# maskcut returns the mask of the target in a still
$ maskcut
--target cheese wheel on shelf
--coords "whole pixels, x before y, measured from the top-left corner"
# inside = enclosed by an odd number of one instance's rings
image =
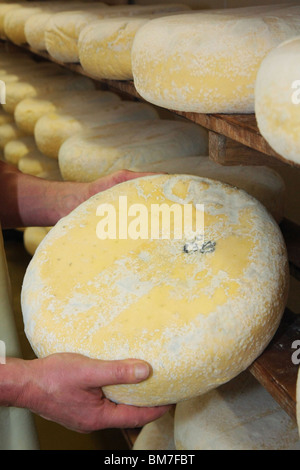
[[[174,440],[174,415],[173,410],[168,412],[160,418],[156,420],[145,425],[140,432],[133,446],[133,450],[176,450]]]
[[[26,39],[24,31],[25,20],[34,14],[42,11],[42,6],[31,6],[29,2],[28,5],[20,7],[16,9],[10,10],[4,15],[4,19],[3,24],[5,37],[6,37],[16,44],[19,45],[26,43]],[[45,1],[45,9],[47,4]]]
[[[65,91],[47,94],[47,97],[33,98],[28,98],[23,100],[18,103],[15,109],[14,114],[15,121],[19,128],[28,134],[33,136],[35,126],[39,118],[47,114],[57,112],[71,112],[75,109],[78,113],[90,106],[101,106],[106,105],[109,103],[115,103],[120,101],[119,96],[113,92],[96,90],[88,90],[86,91],[73,91]]]
[[[300,111],[300,63],[299,59],[300,55],[300,36],[283,43],[269,53],[262,63],[257,75],[255,91],[255,110],[257,122],[260,132],[272,148],[288,162],[300,164]]]
[[[177,450],[300,450],[300,442],[296,424],[256,379],[247,371],[229,382],[203,395],[181,403],[177,404],[175,412],[174,429],[174,437]]]
[[[16,106],[19,102],[28,97],[45,96],[50,92],[68,90],[81,90],[94,89],[94,84],[89,78],[82,76],[63,75],[61,76],[50,76],[49,78],[43,77],[39,79],[37,78],[27,82],[23,82],[9,83],[6,87],[6,103],[2,104],[4,110],[9,113],[13,114]]]
[[[6,37],[4,29],[4,22],[5,14],[9,11],[18,8],[22,8],[20,7],[24,6],[24,2],[19,2],[21,3],[1,3],[0,6],[0,38],[5,39]]]
[[[60,148],[58,157],[61,174],[65,180],[88,182],[121,169],[128,169],[138,162],[143,163],[155,162],[162,159],[169,160],[180,156],[183,157],[198,154],[207,154],[208,146],[207,131],[200,127],[189,122],[158,119],[158,120],[135,121],[134,125],[129,122],[100,127],[67,139]]]
[[[160,18],[148,22],[139,29],[135,37],[132,49],[132,67],[135,86],[139,94],[146,100],[159,106],[174,110],[203,113],[254,113],[254,91],[256,76],[261,62],[272,49],[282,42],[300,33],[300,6],[273,6],[266,7],[238,8],[193,13]]]
[[[150,172],[176,174],[189,174],[218,180],[232,185],[244,190],[257,199],[264,205],[273,216],[278,223],[282,221],[285,209],[285,203],[286,187],[283,179],[275,170],[267,167],[247,166],[238,165],[232,166],[221,166],[212,161],[208,157],[202,156],[190,156],[192,157],[177,158],[170,160],[148,163],[139,162],[138,158],[134,165],[126,169],[139,172]]]
[[[37,121],[34,131],[35,140],[38,148],[46,155],[52,158],[58,159],[59,150],[63,143],[69,138],[79,133],[93,128],[121,122],[129,121],[154,120],[159,120],[158,114],[154,107],[148,104],[140,102],[121,101],[101,107],[97,106],[91,106],[84,109],[73,109],[69,114],[59,113],[51,113],[43,116]]]
[[[18,160],[18,168],[21,172],[35,176],[36,176],[46,171],[58,171],[58,162],[44,155],[37,150],[32,150]]]
[[[51,227],[27,227],[24,229],[23,236],[24,246],[27,252],[32,256],[33,256],[37,248],[48,232],[50,231]]]
[[[103,390],[107,398],[116,402],[140,406],[153,406],[180,402],[204,393],[232,379],[249,366],[263,351],[277,330],[286,304],[288,285],[288,261],[283,238],[278,226],[259,202],[241,190],[209,179],[186,175],[153,175],[124,182],[94,196],[57,223],[40,244],[26,271],[23,284],[21,299],[26,334],[37,356],[42,357],[58,352],[74,352],[105,360],[136,358],[147,361],[151,366],[154,373],[143,383],[105,386]],[[200,237],[194,226],[198,215],[204,215],[204,238]],[[157,209],[170,208],[164,222],[160,223]],[[189,204],[191,217],[186,217],[181,210]],[[177,216],[169,220],[175,204]]]
[[[170,15],[170,12],[162,12],[158,14],[143,15],[135,17],[128,17],[106,18],[95,21],[88,25],[81,31],[78,42],[78,48],[79,60],[84,70],[91,76],[97,79],[133,80],[131,61],[131,51],[134,38],[139,28],[150,20],[163,16]],[[178,11],[173,14],[178,14],[183,8],[179,6]]]
[[[8,123],[0,125],[0,149],[4,149],[5,145],[10,141],[17,138],[25,136],[24,135],[24,133],[18,128],[14,122],[10,122],[12,123]]]
[[[29,152],[36,149],[35,139],[31,136],[24,136],[17,139],[11,140],[5,145],[3,151],[5,160],[11,164],[18,165],[19,160]]]
[[[123,16],[135,16],[152,13],[158,13],[163,11],[170,12],[186,9],[190,7],[180,4],[169,4],[141,6],[137,5],[124,5],[98,9],[98,5],[90,10],[81,10],[69,12],[61,12],[51,16],[46,26],[45,33],[45,43],[48,53],[57,60],[67,63],[72,62],[79,62],[78,41],[80,33],[87,25],[98,19],[105,18]]]
[[[133,79],[131,63],[131,49],[136,32],[142,25],[150,21],[151,16],[147,17],[142,16],[131,18],[127,17],[103,19],[95,21],[83,29],[79,36],[78,45],[79,60],[84,70],[91,76],[97,79],[106,79],[129,80]]]

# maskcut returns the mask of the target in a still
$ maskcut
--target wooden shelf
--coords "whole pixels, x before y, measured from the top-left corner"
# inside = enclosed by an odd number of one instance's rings
[[[209,155],[212,160],[222,165],[265,165],[278,166],[287,165],[300,168],[300,165],[286,160],[272,149],[260,133],[257,124],[256,119],[254,114],[204,114],[167,110],[172,113],[204,127],[209,131]],[[125,81],[101,79],[97,80],[92,76],[84,71],[80,64],[70,63],[66,63],[53,59],[46,51],[37,51],[28,45],[16,46],[4,40],[1,40],[5,47],[19,49],[21,48],[37,57],[53,62],[67,69],[90,78],[94,80],[100,87],[104,87],[115,91],[121,93],[130,99],[144,100],[135,89],[133,81]]]
[[[210,158],[223,165],[269,165],[273,166],[280,165],[300,166],[286,161],[272,149],[261,135],[257,126],[255,115],[235,115],[213,114],[208,115],[202,114],[181,112],[169,110],[179,116],[204,127],[209,130],[210,152]],[[249,370],[289,415],[296,421],[296,384],[299,365],[292,363],[292,355],[294,351],[292,345],[295,340],[300,339],[300,315],[296,315],[287,309],[284,314],[281,324],[274,338],[264,352],[251,366]],[[290,274],[300,281],[300,227],[284,219],[281,225],[281,229],[286,242],[290,264]],[[132,81],[103,80],[94,80],[99,87],[114,90],[131,99],[143,100],[137,92]],[[27,46],[22,46],[23,51],[33,54],[37,57],[51,61],[74,72],[93,78],[86,73],[79,64],[67,64],[54,60],[45,52],[38,52]],[[123,430],[123,432],[129,446],[132,447],[138,434],[139,430]],[[17,47],[2,40],[5,47],[13,49]]]

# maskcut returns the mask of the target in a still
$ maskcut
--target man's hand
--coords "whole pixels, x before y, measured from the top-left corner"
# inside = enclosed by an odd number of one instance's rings
[[[23,384],[16,400],[13,405],[28,408],[35,413],[49,420],[54,421],[72,430],[83,433],[109,428],[130,428],[139,427],[162,416],[170,407],[166,406],[158,407],[140,407],[116,404],[105,398],[101,388],[106,385],[129,384],[139,383],[148,378],[151,369],[149,365],[142,361],[131,359],[120,361],[102,361],[71,353],[59,353],[44,358],[30,361],[14,360],[19,362],[22,371]],[[9,364],[1,367],[9,367]]]

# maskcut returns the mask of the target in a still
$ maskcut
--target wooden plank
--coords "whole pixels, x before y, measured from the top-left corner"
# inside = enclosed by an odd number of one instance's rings
[[[294,341],[300,339],[300,317],[294,314],[287,309],[280,326],[275,336],[269,345],[260,357],[250,366],[249,370],[263,386],[289,415],[292,419],[296,421],[296,384],[299,365],[293,363],[292,356],[295,351],[292,346]]]
[[[285,164],[281,161],[263,153],[241,144],[240,143],[220,134],[218,134],[212,131],[209,131],[209,158],[213,161],[224,166],[242,165],[261,166],[266,166],[270,165],[275,166],[284,166]]]

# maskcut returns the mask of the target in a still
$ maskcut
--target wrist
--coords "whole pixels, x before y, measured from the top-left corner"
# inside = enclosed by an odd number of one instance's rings
[[[29,381],[29,369],[27,365],[27,361],[21,359],[11,358],[7,358],[6,364],[0,364],[0,406],[26,407],[26,403],[23,403],[27,384]]]

